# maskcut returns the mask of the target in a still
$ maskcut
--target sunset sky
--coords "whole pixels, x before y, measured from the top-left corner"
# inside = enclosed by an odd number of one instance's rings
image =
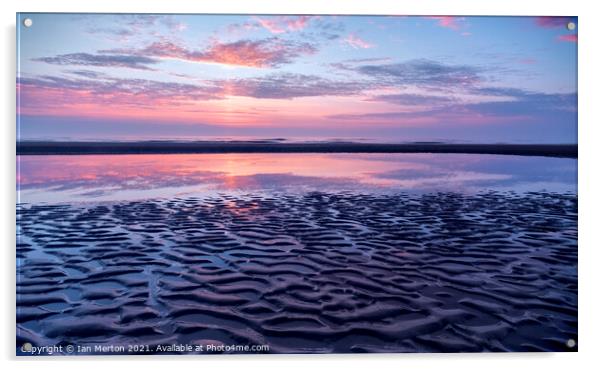
[[[18,69],[17,82],[19,138],[23,140],[37,139],[132,140],[161,139],[209,139],[222,137],[316,139],[348,138],[384,141],[526,142],[576,143],[577,137],[577,29],[569,31],[565,24],[578,19],[562,17],[478,17],[181,15],[23,14],[18,14]],[[31,18],[34,24],[27,29],[21,24],[24,18]]]

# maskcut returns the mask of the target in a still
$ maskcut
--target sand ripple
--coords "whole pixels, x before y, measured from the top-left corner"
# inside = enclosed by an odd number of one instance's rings
[[[207,341],[229,344],[269,344],[273,353],[313,352],[566,351],[566,339],[577,339],[577,200],[575,195],[491,193],[468,196],[446,193],[417,196],[375,196],[346,193],[312,193],[305,195],[249,195],[126,202],[92,205],[18,205],[17,283],[17,344],[134,344],[185,343]]]

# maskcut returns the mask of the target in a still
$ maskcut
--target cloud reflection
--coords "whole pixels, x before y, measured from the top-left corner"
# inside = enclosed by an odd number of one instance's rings
[[[294,192],[319,191],[392,192],[431,192],[440,191],[471,192],[493,190],[576,192],[576,160],[568,159],[508,156],[452,154],[204,154],[158,155],[47,156],[19,156],[19,174],[20,202],[50,202],[123,199],[128,200],[155,197],[168,197],[185,194],[201,195],[214,192],[243,191],[290,191]]]

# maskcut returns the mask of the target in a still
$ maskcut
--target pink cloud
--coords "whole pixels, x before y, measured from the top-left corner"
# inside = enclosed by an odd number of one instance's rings
[[[230,35],[239,37],[239,36],[248,34],[248,32],[256,30],[262,27],[255,22],[248,21],[243,23],[236,23],[230,24],[225,27],[225,32]]]
[[[575,22],[576,20],[575,18],[571,17],[547,16],[537,17],[536,16],[535,21],[538,26],[545,28],[557,28],[566,27],[569,22]]]
[[[184,83],[157,81],[135,78],[113,78],[107,75],[86,71],[78,71],[74,77],[61,77],[43,76],[17,79],[17,92],[20,102],[20,114],[37,115],[44,115],[118,116],[158,116],[184,119],[191,117],[201,109],[209,109],[217,115],[216,119],[225,120],[242,116],[248,120],[250,115],[256,114],[260,116],[267,111],[252,113],[260,105],[259,100],[266,99],[271,102],[266,106],[290,113],[293,99],[302,97],[353,96],[364,90],[372,88],[371,84],[341,81],[300,74],[278,73],[256,78],[237,78],[206,80],[201,83]],[[301,108],[297,113],[303,116],[315,114],[322,110]],[[216,112],[216,108],[224,104],[229,108],[225,111]],[[254,103],[244,103],[248,98],[254,98]],[[238,112],[232,111],[232,106],[239,106]],[[237,103],[227,103],[233,99]],[[302,101],[299,106],[304,106]]]
[[[313,17],[309,16],[299,16],[299,17],[287,20],[286,22],[287,26],[290,30],[296,31],[304,29],[309,21]]]
[[[463,19],[453,16],[430,16],[425,18],[430,19],[437,20],[440,27],[448,28],[454,30],[458,30],[460,29],[460,25],[457,21]]]
[[[363,49],[372,48],[376,46],[362,39],[358,36],[353,33],[350,33],[344,40],[347,44],[356,49]]]
[[[559,41],[566,42],[570,42],[577,43],[578,41],[578,35],[576,34],[565,34],[557,37],[558,42]]]
[[[194,105],[201,101],[219,100],[223,98],[223,92],[219,86],[209,85],[196,85],[185,83],[163,82],[137,79],[83,78],[64,78],[40,77],[38,78],[21,78],[17,80],[17,90],[21,103],[21,113],[28,114],[54,114],[58,115],[75,114],[81,114],[85,116],[96,114],[100,116],[121,112],[125,114],[129,111],[140,112],[176,111],[182,107]],[[107,112],[107,106],[113,107],[114,111]]]
[[[260,25],[266,29],[270,32],[274,34],[278,34],[286,32],[286,30],[278,21],[270,19],[267,19],[256,17],[256,19]]]
[[[301,16],[291,17],[278,16],[269,18],[253,17],[259,24],[270,32],[274,34],[279,34],[287,32],[299,31],[305,28],[313,17],[314,16]]]
[[[213,42],[207,49],[200,51],[190,50],[171,42],[156,42],[142,50],[135,52],[137,54],[161,58],[169,58],[193,62],[217,63],[227,65],[262,68],[273,67],[289,63],[298,56],[312,54],[316,51],[315,47],[309,43],[291,42],[286,42],[273,38],[259,40],[242,40],[230,43]]]
[[[520,59],[519,58],[518,63],[523,64],[529,65],[536,64],[537,62],[537,60],[532,58],[523,58],[525,59]]]

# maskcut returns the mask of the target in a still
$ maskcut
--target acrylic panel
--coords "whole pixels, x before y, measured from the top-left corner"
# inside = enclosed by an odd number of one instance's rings
[[[18,13],[17,18],[17,133],[16,354],[26,356],[62,355],[348,353],[578,351],[577,286],[577,17],[414,16]]]

